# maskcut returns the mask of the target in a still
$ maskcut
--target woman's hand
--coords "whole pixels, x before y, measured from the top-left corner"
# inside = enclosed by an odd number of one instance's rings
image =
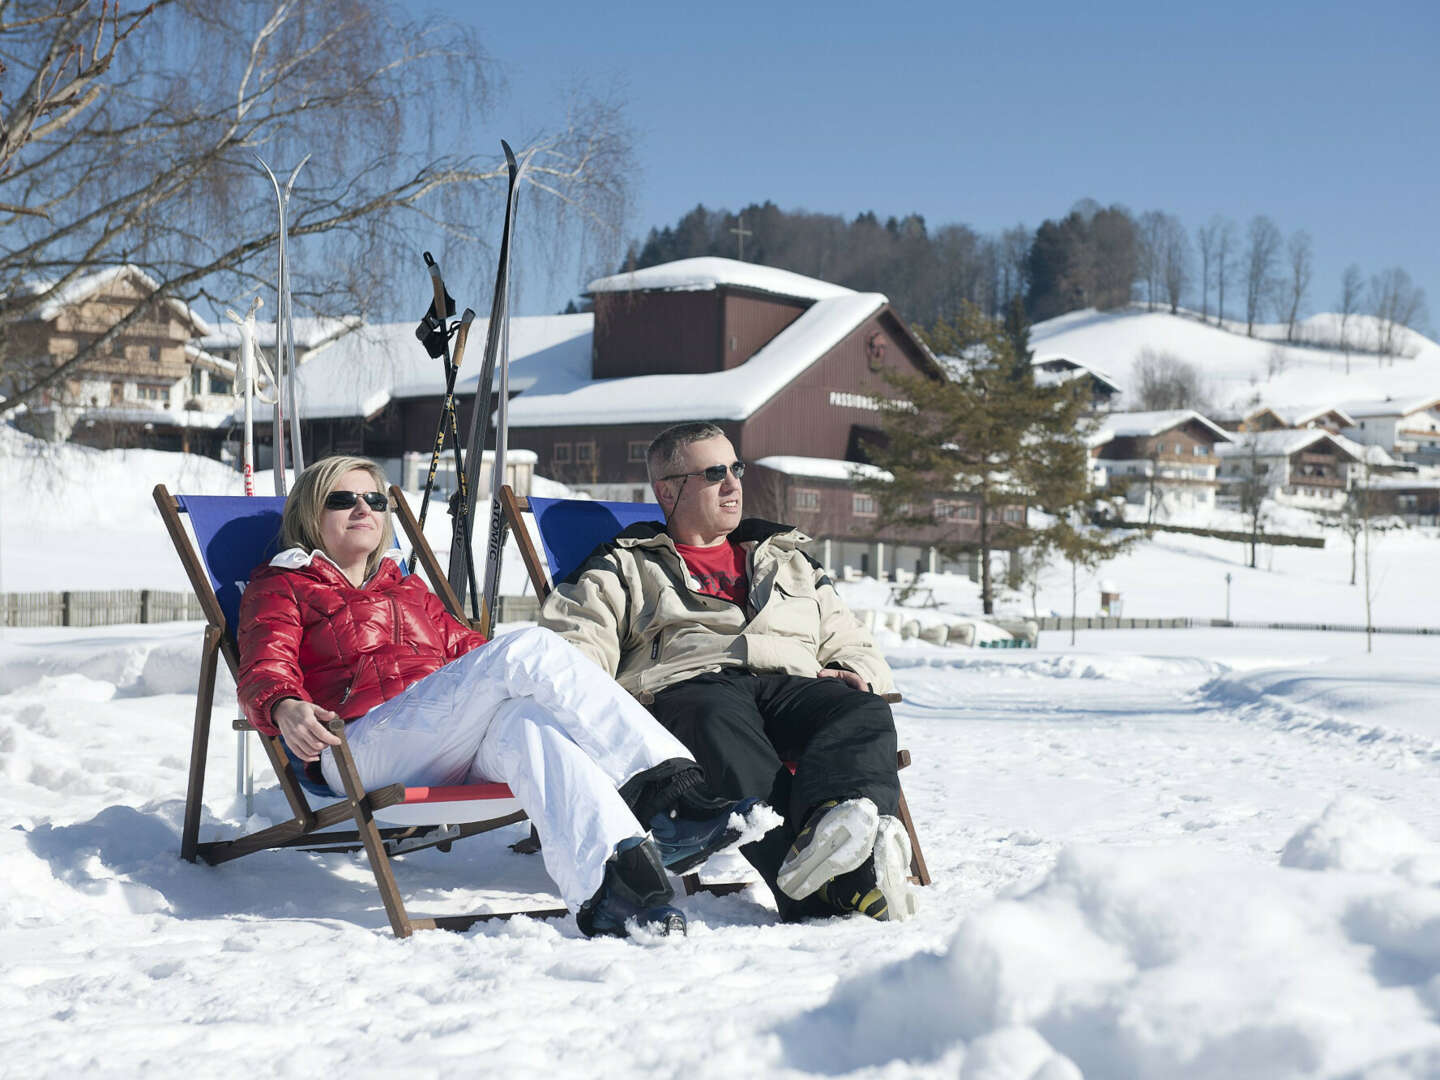
[[[284,698],[273,706],[271,712],[272,719],[290,750],[304,762],[316,761],[324,747],[339,745],[340,739],[325,726],[327,722],[337,718],[337,714],[319,707],[313,703],[296,698]]]

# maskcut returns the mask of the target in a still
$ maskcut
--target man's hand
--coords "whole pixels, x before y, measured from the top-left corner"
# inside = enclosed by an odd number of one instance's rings
[[[302,760],[308,762],[317,760],[324,747],[339,745],[340,739],[325,727],[326,722],[338,718],[336,713],[323,709],[312,703],[295,698],[284,698],[272,707],[271,717],[290,750]]]
[[[866,681],[858,674],[852,671],[832,668],[825,668],[817,672],[818,677],[838,678],[852,688],[868,692],[869,687]]]

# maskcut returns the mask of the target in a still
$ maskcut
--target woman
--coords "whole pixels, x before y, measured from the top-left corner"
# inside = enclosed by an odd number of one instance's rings
[[[380,468],[363,457],[328,457],[300,474],[282,511],[282,552],[254,574],[242,598],[238,634],[241,662],[239,694],[246,716],[262,733],[280,734],[311,780],[344,791],[331,747],[340,742],[324,723],[341,716],[361,780],[367,789],[397,782],[416,786],[498,781],[508,784],[540,833],[546,867],[585,934],[625,936],[627,919],[663,933],[685,932],[684,915],[668,904],[674,894],[664,868],[681,872],[740,836],[730,823],[731,812],[747,813],[756,802],[731,803],[711,798],[690,753],[602,671],[551,632],[533,627],[491,642],[455,621],[417,576],[402,574]]]

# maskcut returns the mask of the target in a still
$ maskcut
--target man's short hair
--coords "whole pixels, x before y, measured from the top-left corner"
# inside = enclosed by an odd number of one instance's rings
[[[650,444],[646,453],[647,472],[650,482],[655,483],[665,476],[673,473],[677,467],[677,459],[685,446],[718,437],[725,437],[725,432],[716,424],[709,422],[686,422],[664,429]]]

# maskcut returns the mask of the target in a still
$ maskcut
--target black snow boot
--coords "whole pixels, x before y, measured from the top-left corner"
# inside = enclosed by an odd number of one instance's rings
[[[659,935],[686,934],[686,919],[681,911],[669,905],[673,890],[655,845],[645,837],[633,837],[619,843],[606,865],[602,884],[594,896],[583,905],[577,915],[577,923],[587,938],[601,935],[623,937],[630,936],[630,921],[640,928]]]

